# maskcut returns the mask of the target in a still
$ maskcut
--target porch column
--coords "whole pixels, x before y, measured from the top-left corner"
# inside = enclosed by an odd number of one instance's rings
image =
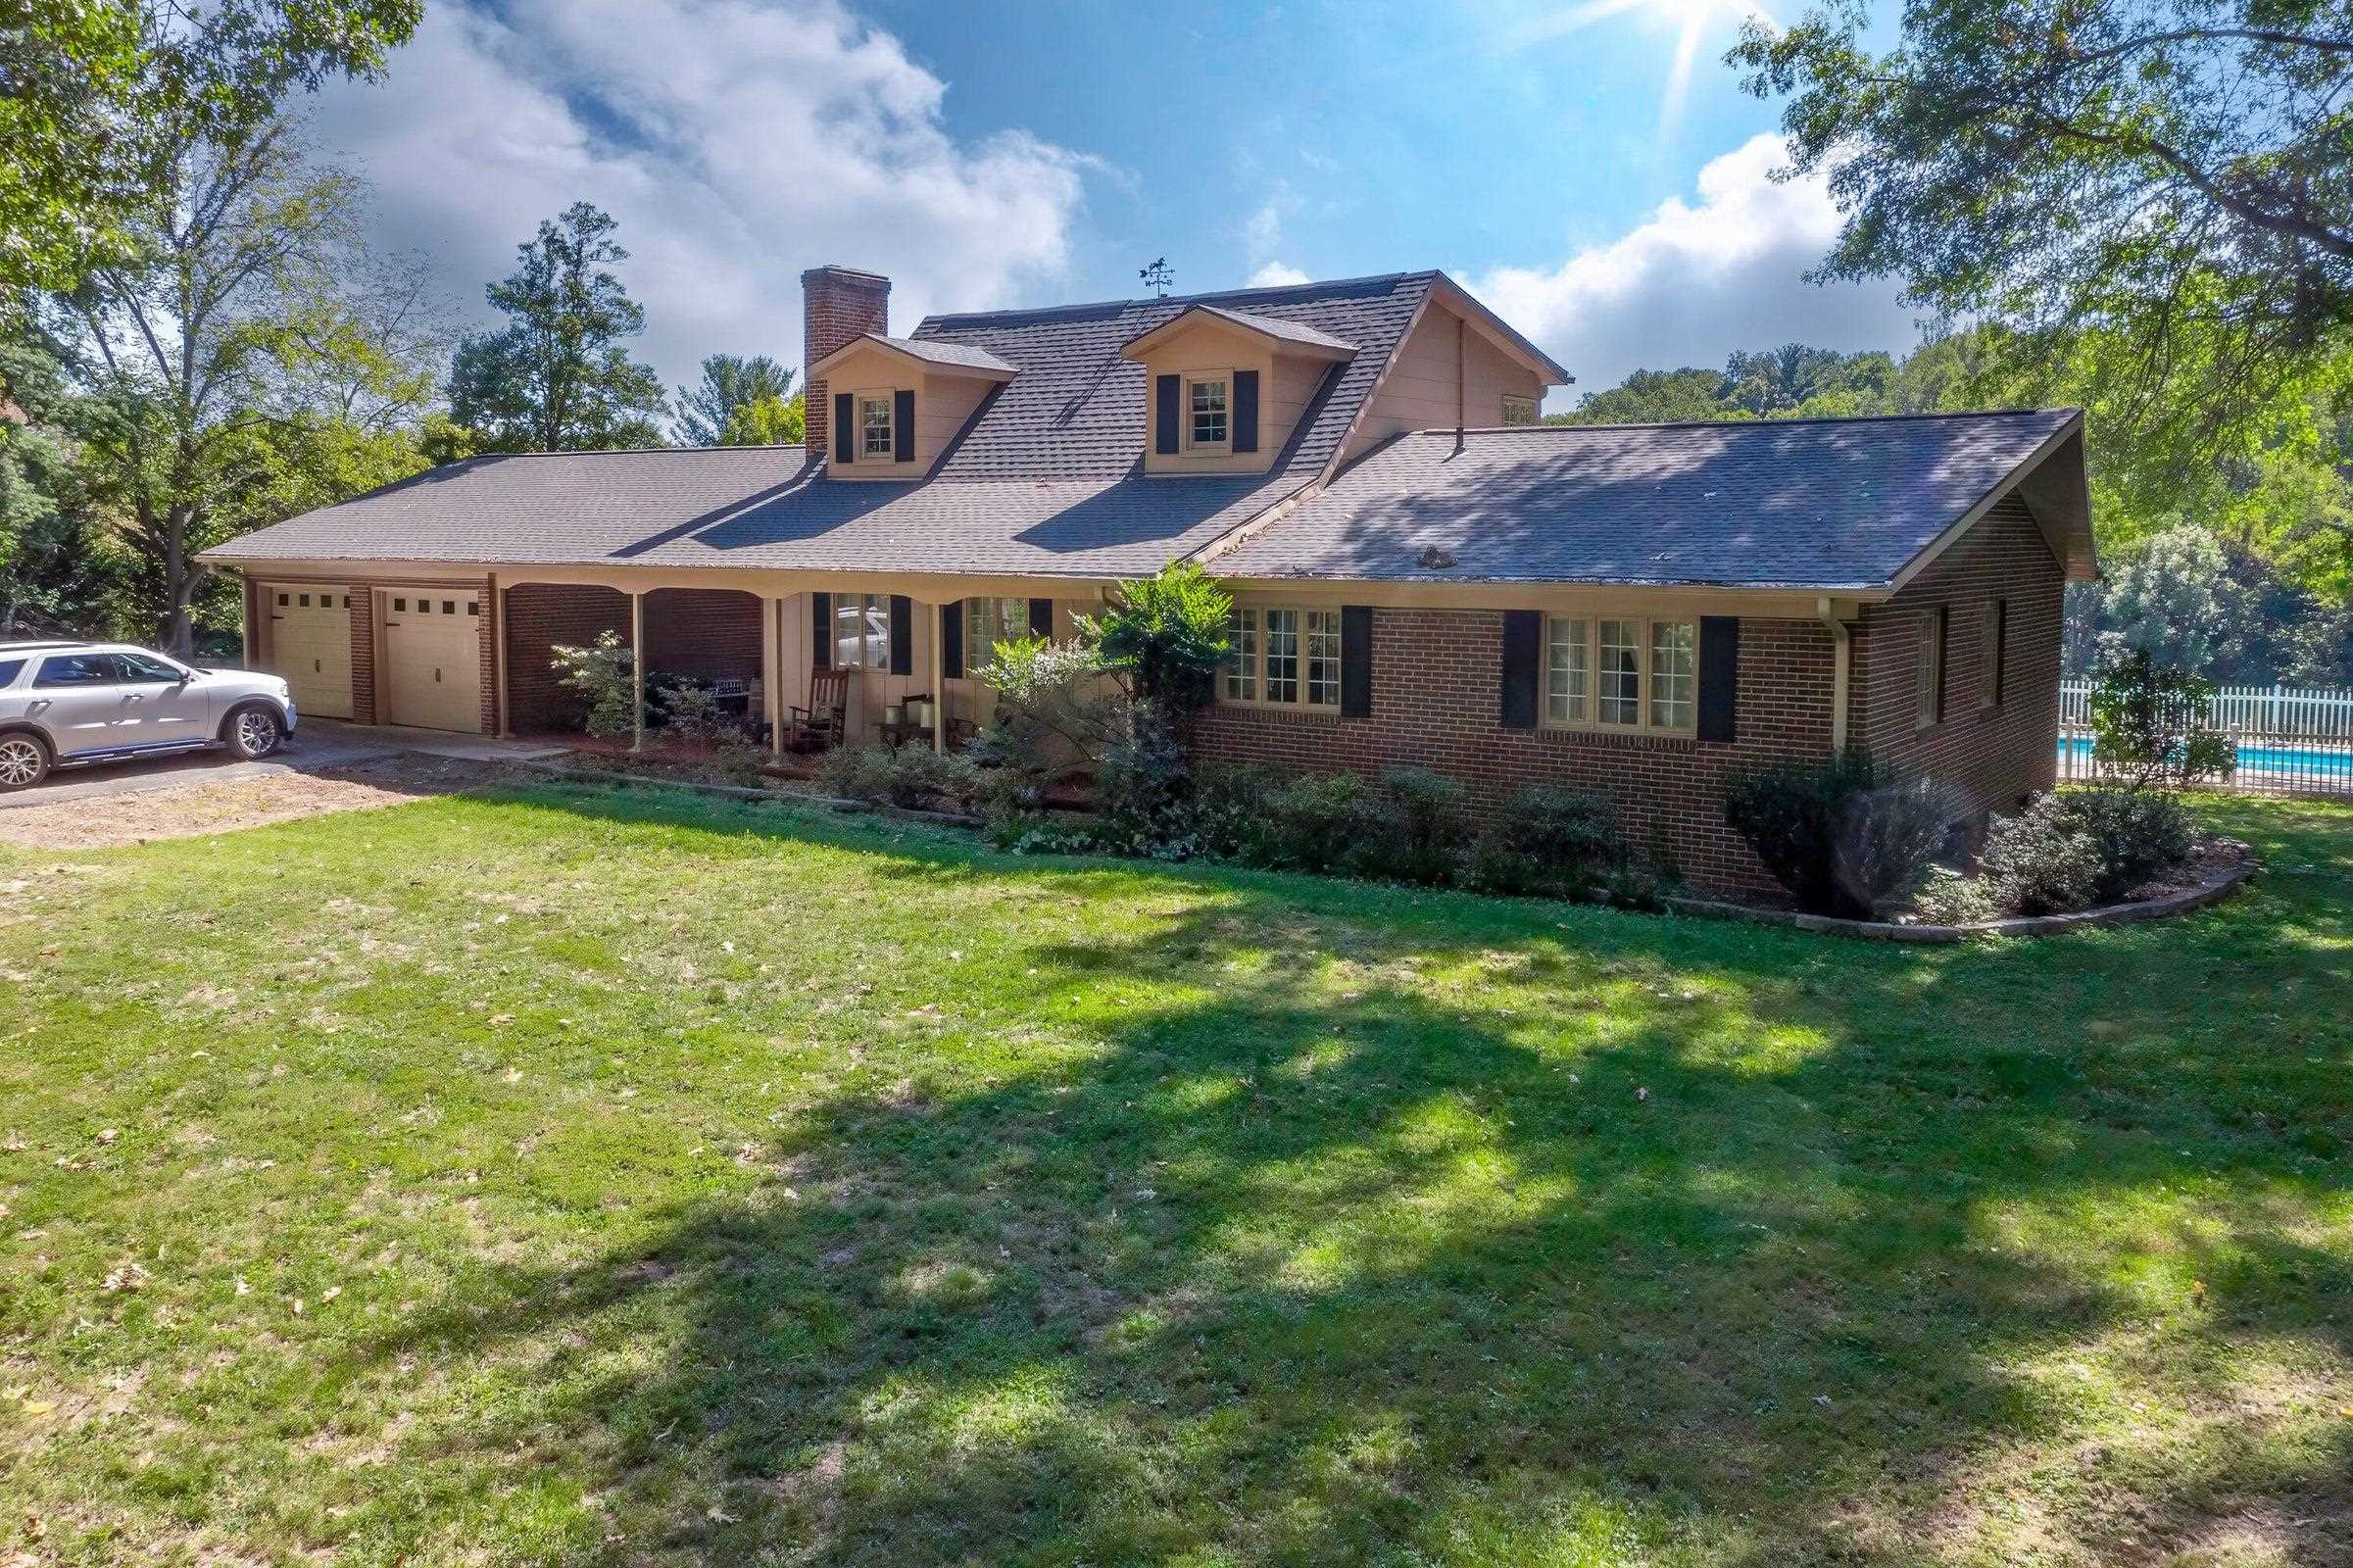
[[[642,593],[633,591],[630,595],[633,707],[633,731],[632,752],[642,751],[645,727],[645,636]]]
[[[930,685],[933,696],[934,752],[944,754],[946,750],[945,737],[948,718],[948,708],[944,683],[943,606],[929,606]]]
[[[765,714],[771,733],[771,755],[780,763],[784,755],[782,716],[784,710],[782,699],[783,599],[762,598],[762,668]]]

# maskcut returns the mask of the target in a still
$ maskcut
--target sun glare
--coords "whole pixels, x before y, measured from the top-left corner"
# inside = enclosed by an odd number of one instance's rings
[[[1537,24],[1529,32],[1536,37],[1557,36],[1613,17],[1626,16],[1653,19],[1673,29],[1675,39],[1669,73],[1661,95],[1660,123],[1664,128],[1681,119],[1695,60],[1709,33],[1719,27],[1727,29],[1752,18],[1768,27],[1779,26],[1770,13],[1748,0],[1584,0]]]

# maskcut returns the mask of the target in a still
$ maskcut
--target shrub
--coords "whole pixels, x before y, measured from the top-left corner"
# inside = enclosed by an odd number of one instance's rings
[[[1732,780],[1726,791],[1726,818],[1804,910],[1852,918],[1874,915],[1876,891],[1888,883],[1898,852],[1917,843],[1909,830],[1913,817],[1903,805],[1881,806],[1866,799],[1894,786],[1888,768],[1862,754],[1849,753],[1819,762],[1777,766]],[[1911,869],[1916,880],[1926,857]]]
[[[2016,814],[1993,821],[1980,861],[1987,894],[2000,908],[2022,915],[2059,913],[2084,908],[2094,902],[2103,873],[2099,855],[2090,838],[2068,820],[2057,797],[2043,796]]]
[[[1081,622],[1081,635],[1098,646],[1106,665],[1128,676],[1135,697],[1175,714],[1204,707],[1214,696],[1214,681],[1229,652],[1228,623],[1233,600],[1195,563],[1175,563],[1152,578],[1121,584],[1114,591],[1110,608],[1101,618]]]
[[[1973,877],[1947,867],[1933,864],[1912,902],[1913,912],[1921,919],[1934,924],[1964,925],[1994,919],[2006,912],[1985,877]]]
[[[1137,702],[1131,732],[1108,747],[1099,774],[1097,837],[1111,852],[1166,858],[1184,858],[1199,851],[1194,808],[1195,792],[1187,751],[1151,703]]]
[[[2227,778],[2236,769],[2236,750],[2230,737],[2205,725],[2203,714],[2215,689],[2212,682],[2184,670],[2158,668],[2147,650],[2134,649],[2104,663],[2089,700],[2095,760],[2132,788],[2180,787],[2218,777]]]
[[[590,735],[615,739],[634,734],[636,721],[633,651],[622,644],[616,631],[600,632],[592,645],[585,647],[558,645],[551,648],[551,668],[557,673],[558,683],[585,699],[584,727]]]
[[[2194,832],[2188,812],[2174,795],[2144,789],[2091,788],[2056,796],[2061,819],[2089,842],[2101,867],[2092,903],[2115,903],[2156,876],[2185,863],[2194,849]]]
[[[1841,809],[1836,872],[1840,890],[1857,906],[1878,914],[1906,902],[1920,889],[1933,861],[1951,837],[1955,811],[1950,791],[1922,776],[1850,794]]]
[[[937,752],[925,747],[907,746],[891,755],[886,796],[892,804],[907,808],[937,808],[965,809],[982,791],[981,771],[970,760],[957,754]]]
[[[1489,818],[1473,853],[1468,874],[1472,886],[1513,896],[1583,897],[1614,873],[1627,858],[1610,803],[1600,798],[1558,787],[1537,786],[1521,790]]]
[[[883,804],[892,798],[896,772],[894,754],[880,747],[844,747],[826,753],[818,764],[817,777],[820,787],[829,795],[869,804]]]
[[[1284,775],[1262,764],[1237,764],[1203,769],[1195,776],[1193,817],[1195,839],[1203,854],[1248,864],[1270,865],[1281,863],[1279,829],[1271,813],[1270,804],[1286,785]]]
[[[1353,862],[1362,831],[1383,804],[1361,775],[1342,773],[1304,775],[1283,785],[1265,803],[1271,863],[1321,871],[1345,870]]]

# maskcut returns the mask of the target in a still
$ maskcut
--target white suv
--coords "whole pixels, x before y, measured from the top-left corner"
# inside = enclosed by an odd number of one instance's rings
[[[297,713],[285,680],[264,673],[197,668],[135,646],[102,643],[50,641],[0,643],[0,793],[40,783],[53,766],[70,766],[220,746],[248,760],[272,754],[295,728]]]

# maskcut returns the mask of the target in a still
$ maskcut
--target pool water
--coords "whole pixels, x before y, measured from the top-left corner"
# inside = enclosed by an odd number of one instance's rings
[[[2251,744],[2241,744],[2236,751],[2240,770],[2267,773],[2286,773],[2353,782],[2353,750]],[[2072,760],[2078,766],[2089,762],[2094,742],[2086,736],[2061,737],[2057,746],[2062,762]]]

